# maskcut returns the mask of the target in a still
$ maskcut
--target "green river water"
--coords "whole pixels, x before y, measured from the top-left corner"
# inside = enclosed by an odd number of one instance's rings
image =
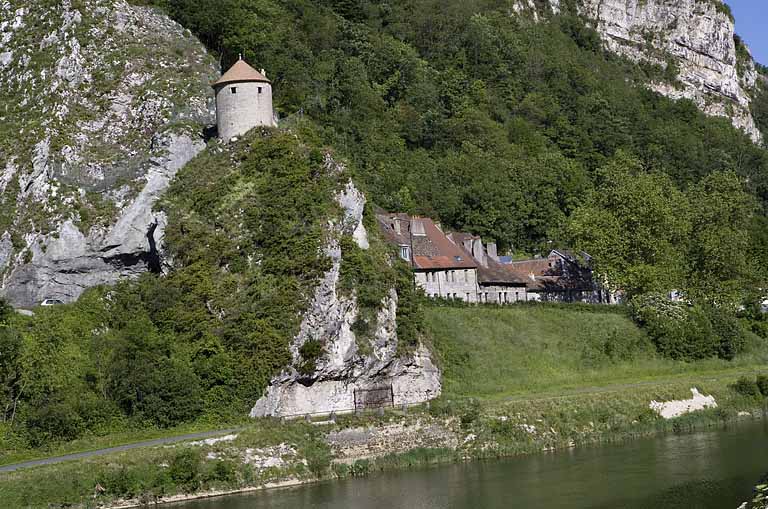
[[[663,436],[620,444],[578,449],[495,461],[489,461],[377,474],[366,478],[329,482],[295,488],[267,491],[246,495],[195,501],[172,506],[176,509],[294,509],[298,508],[337,509],[355,508],[376,509],[403,508],[414,509],[537,508],[648,509],[693,508],[734,509],[750,498],[753,487],[768,470],[768,423],[760,420],[732,426],[723,430]]]

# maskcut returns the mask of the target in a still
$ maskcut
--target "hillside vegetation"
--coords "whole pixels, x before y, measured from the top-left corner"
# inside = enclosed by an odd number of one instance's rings
[[[659,290],[686,290],[695,298],[730,303],[756,298],[749,290],[766,287],[765,205],[768,200],[768,154],[723,119],[706,118],[690,101],[673,102],[643,88],[649,80],[674,83],[674,74],[650,65],[639,66],[603,51],[599,37],[576,13],[574,1],[562,2],[562,14],[536,22],[527,14],[512,14],[508,0],[395,0],[384,4],[362,0],[228,0],[212,3],[183,0],[143,0],[161,8],[198,36],[228,67],[239,54],[267,70],[274,82],[276,109],[289,125],[292,117],[310,118],[320,126],[323,139],[351,161],[374,201],[385,208],[429,215],[448,226],[471,231],[498,242],[502,250],[537,252],[554,245],[581,248],[594,256],[597,268],[611,284],[633,294]]]
[[[758,302],[768,266],[768,154],[723,119],[705,118],[690,101],[672,102],[642,88],[647,79],[671,79],[659,69],[638,66],[604,52],[598,37],[565,1],[563,13],[540,22],[510,14],[508,0],[396,0],[386,3],[345,0],[155,0],[136,2],[158,6],[196,34],[227,68],[239,53],[273,78],[282,130],[258,130],[233,146],[214,142],[176,176],[161,207],[168,217],[165,246],[167,275],[148,274],[137,281],[91,290],[73,305],[41,310],[31,319],[4,309],[0,315],[1,452],[6,453],[125,430],[169,427],[182,423],[216,423],[241,417],[290,358],[289,346],[320,274],[329,266],[323,251],[328,222],[340,216],[332,195],[349,180],[325,162],[329,146],[375,203],[389,209],[432,215],[448,226],[472,231],[510,251],[538,252],[560,244],[592,252],[598,274],[633,296],[683,289],[693,303],[657,309],[649,298],[650,311],[635,315],[643,330],[621,313],[547,308],[429,310],[427,320],[436,349],[442,354],[448,394],[490,396],[632,380],[689,369],[723,369],[761,358],[760,340],[745,328],[768,337],[767,321],[750,305],[737,323],[733,310],[742,302]],[[399,289],[398,332],[407,342],[422,331],[418,302],[404,266],[386,264],[386,250],[373,238],[373,249],[362,253],[343,238],[342,288],[357,293],[368,323],[386,288]],[[688,324],[706,333],[701,346]],[[302,354],[320,355],[314,344]],[[689,365],[662,356],[698,361]],[[365,318],[354,330],[366,332]]]
[[[634,383],[752,366],[762,366],[768,359],[768,349],[763,341],[754,337],[746,352],[732,362],[721,360],[701,360],[694,362],[677,362],[661,356],[646,332],[635,324],[626,309],[574,307],[551,305],[523,305],[506,308],[486,307],[428,307],[425,312],[427,328],[444,370],[444,390],[447,398],[477,397],[491,399],[507,396],[555,393],[568,389],[593,388],[597,386]]]
[[[31,448],[52,447],[61,442],[133,430],[166,428],[190,422],[215,424],[244,418],[271,379],[292,360],[288,345],[298,332],[300,321],[321,275],[331,266],[323,248],[331,240],[327,222],[342,220],[335,193],[350,177],[312,141],[312,137],[268,129],[258,130],[236,144],[222,146],[214,143],[179,174],[162,205],[170,220],[165,239],[172,266],[167,276],[148,274],[136,281],[89,290],[73,305],[37,308],[34,317],[20,316],[0,301],[0,457]],[[351,259],[357,278],[342,268],[347,291],[361,294],[361,305],[373,308],[390,288],[397,287],[401,296],[399,311],[405,318],[398,330],[404,348],[417,340],[421,325],[406,317],[419,315],[408,272],[385,262],[388,255],[371,230],[371,242],[377,249],[357,250]],[[317,344],[313,356],[323,355],[323,344]],[[302,359],[313,364],[315,357]]]

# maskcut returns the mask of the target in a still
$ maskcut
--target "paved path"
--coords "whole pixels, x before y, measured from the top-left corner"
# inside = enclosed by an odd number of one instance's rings
[[[695,378],[701,381],[711,381],[725,379],[735,380],[739,375],[763,373],[762,369],[742,369],[726,370],[707,373],[686,373],[668,378],[629,383],[586,387],[570,389],[562,389],[558,391],[502,397],[494,401],[536,401],[556,399],[578,395],[606,393],[629,389],[680,382]],[[25,468],[109,454],[144,447],[154,446],[229,434],[244,428],[231,428],[220,430],[187,434],[138,442],[109,448],[23,462],[4,466],[0,466],[0,473],[13,471]]]
[[[0,473],[6,472],[10,472],[25,468],[51,464],[114,453],[138,448],[147,447],[198,439],[202,439],[216,436],[229,434],[241,430],[242,428],[227,429],[205,432],[201,432],[149,440],[122,445],[108,448],[53,457],[0,466]]]

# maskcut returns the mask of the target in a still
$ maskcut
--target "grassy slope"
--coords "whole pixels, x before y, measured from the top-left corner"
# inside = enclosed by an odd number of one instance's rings
[[[765,370],[765,355],[753,352],[730,363],[715,361],[683,364],[657,358],[646,336],[623,314],[609,311],[587,312],[576,308],[520,307],[501,309],[489,307],[426,309],[427,324],[444,370],[445,396],[426,409],[411,409],[408,416],[389,411],[386,416],[345,416],[333,427],[324,429],[298,422],[288,424],[264,419],[249,423],[235,442],[201,448],[184,445],[138,449],[122,453],[0,475],[0,498],[15,507],[47,507],[50,502],[93,504],[93,487],[97,482],[107,490],[97,498],[102,503],[118,497],[139,497],[150,502],[155,496],[214,489],[238,489],[291,478],[307,480],[353,475],[420,464],[515,455],[603,442],[613,442],[663,432],[679,432],[720,425],[735,420],[742,409],[758,414],[766,400],[741,396],[729,387],[742,374]],[[448,426],[460,437],[468,437],[458,449],[419,449],[370,461],[361,459],[348,471],[328,468],[333,456],[324,444],[322,432],[349,427],[381,424],[392,421],[414,420]],[[292,461],[284,468],[257,472],[241,463],[242,449],[284,443],[294,444],[302,457],[310,461],[307,467]],[[659,418],[648,407],[648,401],[688,398],[692,386],[714,395],[720,407],[668,421]],[[224,454],[219,460],[204,459],[210,449]]]
[[[434,307],[426,310],[427,324],[444,370],[444,389],[448,397],[476,397],[487,399],[578,390],[594,387],[643,382],[692,378],[708,375],[748,372],[765,365],[767,354],[763,351],[753,351],[738,358],[733,362],[714,360],[686,363],[659,358],[645,334],[625,315],[613,312],[587,312],[556,307],[515,307],[502,309],[489,307],[449,308]]]

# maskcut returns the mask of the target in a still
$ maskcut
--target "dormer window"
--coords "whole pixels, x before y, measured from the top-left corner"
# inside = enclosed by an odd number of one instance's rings
[[[401,246],[400,249],[400,257],[404,260],[409,261],[410,259],[410,250],[408,246]]]
[[[231,94],[237,94],[237,87],[230,87]]]

